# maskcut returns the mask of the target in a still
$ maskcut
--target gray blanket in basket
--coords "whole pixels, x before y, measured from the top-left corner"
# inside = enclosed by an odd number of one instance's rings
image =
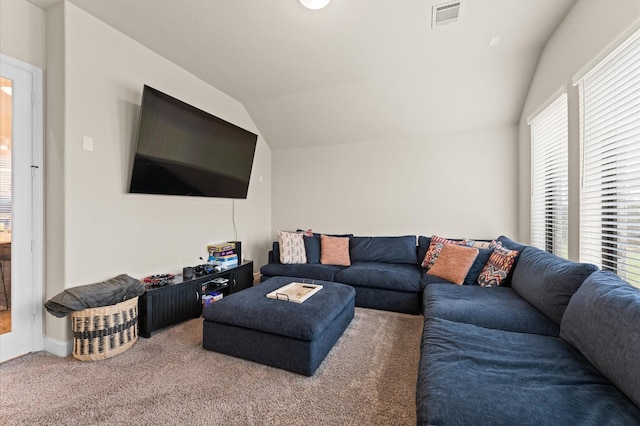
[[[45,303],[45,307],[49,313],[57,317],[63,317],[71,312],[91,308],[113,305],[143,294],[145,290],[144,286],[140,281],[125,274],[123,274],[103,282],[79,286],[67,289],[53,297]]]

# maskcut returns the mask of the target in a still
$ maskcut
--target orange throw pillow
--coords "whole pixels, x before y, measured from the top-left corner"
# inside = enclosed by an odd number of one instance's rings
[[[466,276],[479,253],[477,248],[463,246],[450,244],[444,244],[435,264],[427,271],[427,274],[433,275],[462,286]]]
[[[324,235],[321,235],[321,256],[320,263],[324,264],[344,266],[351,266],[349,251],[349,237],[332,237]]]
[[[463,245],[468,245],[463,241],[457,241],[451,240],[434,235],[433,235],[429,246],[426,254],[421,264],[422,268],[429,269],[434,265],[439,255],[442,248],[444,244]]]

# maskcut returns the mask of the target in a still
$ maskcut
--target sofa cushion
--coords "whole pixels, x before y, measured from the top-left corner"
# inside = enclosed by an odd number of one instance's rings
[[[302,234],[296,232],[278,231],[280,252],[280,263],[285,264],[294,264],[307,263],[305,247]]]
[[[431,284],[446,284],[451,285],[452,283],[442,278],[424,273],[422,273],[422,276],[420,282],[420,286],[423,290],[427,286]]]
[[[415,235],[407,235],[409,236],[389,237],[361,237],[355,236],[351,238],[349,243],[350,257],[352,262],[380,262],[417,264],[418,261],[416,247],[416,239]]]
[[[269,260],[268,258],[269,263],[280,263],[280,258],[279,241],[274,241],[272,244],[272,249],[269,253],[268,256]]]
[[[418,246],[417,250],[418,262],[422,262],[424,259],[428,250],[431,241],[431,237],[422,236],[418,236]]]
[[[286,276],[311,279],[316,280],[334,281],[334,277],[337,272],[345,268],[344,266],[313,264],[289,264],[271,263],[263,266],[259,269],[262,275],[271,277],[278,276]]]
[[[321,254],[320,263],[323,264],[344,266],[348,266],[351,264],[349,252],[349,237],[333,237],[325,235],[321,235],[320,239],[321,241]]]
[[[515,250],[510,250],[503,247],[499,246],[494,248],[487,262],[480,273],[477,281],[480,286],[487,287],[494,287],[499,286],[505,283],[512,270],[519,252]]]
[[[468,272],[464,280],[463,285],[478,285],[478,278],[485,265],[489,259],[493,251],[493,248],[479,248],[479,253],[471,267]]]
[[[498,329],[508,331],[555,336],[559,335],[560,327],[523,299],[511,288],[507,287],[484,288],[479,286],[455,286],[448,284],[440,284],[434,283],[425,288],[423,296],[424,316],[472,324],[487,328]]]
[[[573,262],[559,257],[531,246],[527,246],[520,254],[517,267],[515,269],[511,285],[518,294],[559,325],[570,299],[587,277],[598,269],[595,265]]]
[[[597,271],[588,278],[571,298],[561,322],[561,337],[576,348],[598,369],[640,407],[640,364],[637,359],[640,352],[640,290],[623,281],[613,273],[606,271]]]
[[[319,264],[321,256],[321,246],[320,237],[303,235],[303,239],[307,258],[307,263],[314,264]]]
[[[450,244],[445,244],[442,248],[437,260],[427,272],[427,274],[437,276],[447,280],[455,284],[462,285],[469,271],[479,254],[479,250],[476,248],[461,246]]]
[[[528,247],[529,246],[515,241],[503,235],[501,235],[494,241],[498,242],[504,247],[511,250],[515,250],[521,252],[525,249],[524,248]]]
[[[388,311],[416,315],[420,315],[422,310],[422,301],[420,292],[411,292],[390,290],[360,286],[352,286],[356,292],[355,304],[358,307]]]
[[[421,268],[416,264],[402,264],[371,262],[354,262],[351,266],[336,273],[334,281],[351,285],[408,292],[417,292],[421,291],[420,283],[422,272]]]
[[[561,338],[491,329],[437,318],[426,318],[424,327],[416,395],[417,425],[640,425],[640,410],[621,392],[582,356]],[[455,287],[471,289],[476,287]]]

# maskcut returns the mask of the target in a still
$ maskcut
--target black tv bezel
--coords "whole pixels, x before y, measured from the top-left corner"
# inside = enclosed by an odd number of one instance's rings
[[[258,135],[177,98],[146,84],[143,88],[135,139],[132,149],[131,164],[129,170],[128,193],[135,194],[163,195],[174,196],[191,196],[216,198],[247,199],[257,144]],[[141,128],[143,124],[143,116],[145,112],[145,95],[150,92],[175,107],[187,112],[191,115],[203,118],[208,121],[216,122],[241,134],[252,139],[250,162],[247,181],[237,179],[225,180],[225,177],[208,172],[202,172],[203,175],[216,179],[218,183],[215,187],[215,191],[197,192],[182,190],[173,190],[166,188],[152,190],[148,183],[143,187],[138,186],[134,188],[134,176],[141,167],[141,163],[145,160],[144,156],[138,152],[141,138]],[[191,173],[198,173],[198,168],[192,164],[187,167]],[[240,183],[241,189],[237,188]],[[175,163],[171,166],[177,167]]]

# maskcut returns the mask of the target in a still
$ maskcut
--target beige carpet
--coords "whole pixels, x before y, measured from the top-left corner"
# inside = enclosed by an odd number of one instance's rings
[[[356,316],[312,378],[306,377],[202,349],[202,319],[195,319],[156,333],[149,339],[142,338],[127,352],[106,360],[94,362],[81,362],[71,357],[59,358],[42,352],[25,356],[0,365],[0,424],[59,425],[127,424],[194,425],[415,425],[415,395],[422,317],[356,308]]]

